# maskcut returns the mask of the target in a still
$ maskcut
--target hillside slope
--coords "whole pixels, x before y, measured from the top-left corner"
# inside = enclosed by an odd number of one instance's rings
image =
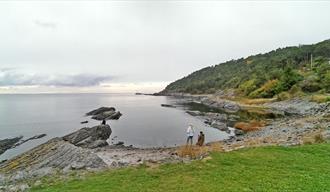
[[[297,90],[302,90],[302,92],[318,92],[316,91],[330,92],[330,39],[316,44],[296,46],[292,47],[280,48],[264,54],[260,54],[226,62],[217,65],[204,68],[170,84],[160,94],[178,93],[176,92],[185,93],[197,94],[210,93],[214,93],[219,90],[234,89],[240,94],[251,97],[271,97],[282,92],[288,91],[293,87]]]

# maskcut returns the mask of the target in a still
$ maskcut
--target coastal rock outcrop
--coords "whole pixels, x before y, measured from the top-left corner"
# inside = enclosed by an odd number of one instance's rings
[[[20,141],[23,137],[24,136],[19,136],[19,137],[4,139],[5,140],[0,140],[0,155],[6,151],[7,150],[15,146],[16,143]]]
[[[93,110],[85,114],[88,116],[92,116],[92,119],[99,120],[110,120],[114,119],[117,120],[123,115],[113,107],[100,107],[100,108]]]
[[[240,105],[234,102],[222,99],[214,99],[207,97],[203,97],[200,102],[205,105],[210,107],[222,109],[226,111],[227,112],[231,113],[235,113],[239,111],[240,109]]]
[[[61,170],[96,169],[107,167],[106,163],[91,149],[108,145],[107,140],[111,134],[111,129],[109,125],[100,125],[90,128],[83,128],[76,131],[63,137],[54,138],[26,152],[4,162],[0,164],[0,175],[3,175],[7,183],[26,179],[27,178],[42,176]],[[44,135],[40,135],[37,137],[41,137]],[[46,169],[48,173],[44,173]]]
[[[67,141],[72,144],[76,146],[87,148],[94,148],[103,146],[108,145],[106,141],[110,136],[112,132],[112,131],[109,125],[100,125],[90,128],[82,128],[77,131],[62,137],[64,141]]]
[[[307,115],[315,113],[320,107],[320,105],[316,103],[301,99],[291,99],[293,100],[288,100],[284,101],[269,103],[265,104],[265,106],[269,107],[275,111],[281,111],[286,115]]]
[[[98,156],[88,149],[78,147],[66,141],[61,138],[54,138],[45,143],[34,148],[7,161],[0,165],[0,173],[23,173],[27,176],[17,178],[18,180],[27,177],[33,176],[33,174],[38,172],[38,170],[42,170],[46,168],[53,169],[74,169],[70,167],[77,165],[78,164],[83,164],[85,168],[98,168],[106,166],[105,164]],[[15,174],[11,174],[13,178],[8,179],[14,179]]]

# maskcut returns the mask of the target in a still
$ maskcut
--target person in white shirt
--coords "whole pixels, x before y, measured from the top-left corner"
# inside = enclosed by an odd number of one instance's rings
[[[189,141],[191,146],[193,142],[194,130],[193,126],[190,124],[187,129],[186,131],[187,137],[187,143],[186,144],[188,145]]]

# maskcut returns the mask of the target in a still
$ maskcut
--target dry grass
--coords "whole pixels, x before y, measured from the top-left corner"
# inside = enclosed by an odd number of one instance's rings
[[[239,122],[234,125],[234,127],[241,130],[246,132],[259,130],[260,129],[265,126],[266,126],[266,122],[265,121],[261,121],[253,120],[249,122]]]
[[[215,142],[208,145],[202,146],[192,145],[194,146],[187,145],[189,146],[182,146],[177,149],[176,153],[181,157],[187,157],[193,159],[195,159],[206,156],[210,153],[208,152],[215,152],[213,151],[220,152],[224,151],[223,145],[219,142]]]
[[[316,102],[318,103],[322,103],[330,101],[330,96],[328,95],[313,95],[310,97],[310,101]]]
[[[324,143],[325,141],[325,139],[323,135],[323,130],[318,130],[320,131],[313,132],[309,134],[304,136],[302,140],[303,142],[303,144],[309,144],[320,143]]]
[[[259,98],[255,99],[241,98],[242,99],[237,99],[236,101],[242,104],[251,105],[259,105],[272,102],[276,101],[276,98]]]

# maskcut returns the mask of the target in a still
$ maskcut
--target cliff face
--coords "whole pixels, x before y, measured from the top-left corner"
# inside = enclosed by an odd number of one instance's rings
[[[305,92],[313,92],[321,90],[330,91],[330,86],[327,85],[330,83],[330,39],[316,44],[282,48],[264,54],[260,54],[226,62],[216,65],[204,68],[178,80],[168,85],[160,94],[188,93],[195,94],[215,93],[219,90],[234,89],[245,95],[255,97],[270,97],[277,93],[288,90],[295,85],[300,88]],[[269,92],[260,89],[265,89],[269,86],[278,86]],[[272,83],[265,84],[270,81]]]

